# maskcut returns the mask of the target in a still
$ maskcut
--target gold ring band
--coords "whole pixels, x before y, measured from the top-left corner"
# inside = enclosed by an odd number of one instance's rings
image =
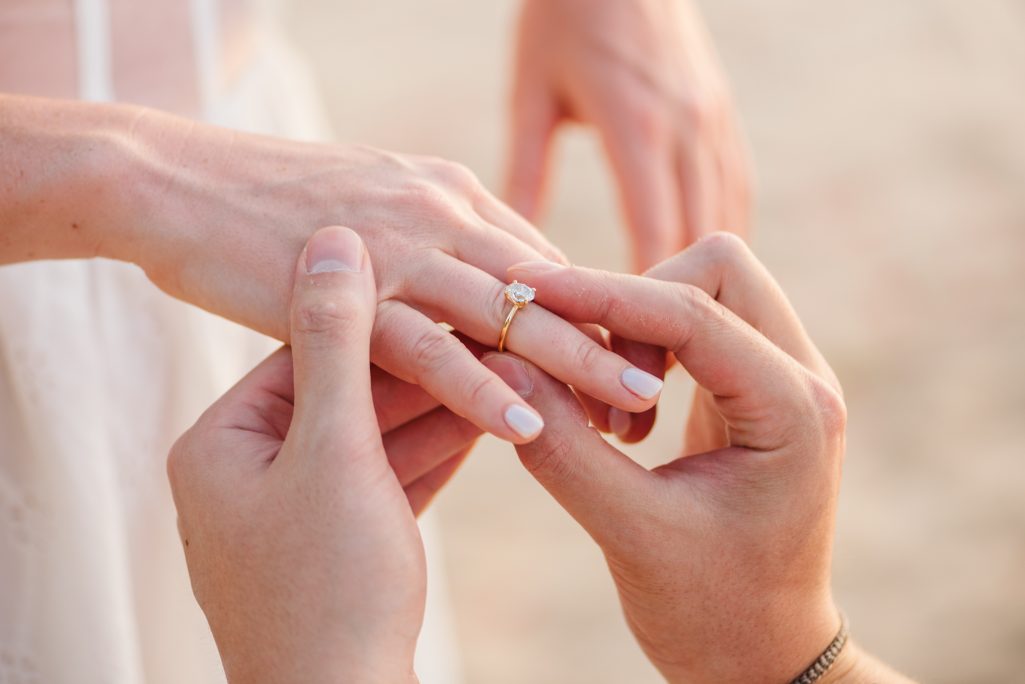
[[[535,294],[535,290],[526,285],[514,281],[513,283],[506,286],[504,290],[504,294],[507,301],[511,303],[512,307],[506,317],[501,329],[497,349],[499,353],[504,352],[507,336],[512,322],[517,312],[534,299]]]

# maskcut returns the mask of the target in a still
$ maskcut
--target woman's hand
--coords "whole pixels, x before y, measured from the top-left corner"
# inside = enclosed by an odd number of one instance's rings
[[[167,463],[194,593],[207,616],[231,682],[413,682],[412,656],[424,611],[425,573],[423,550],[414,517],[455,470],[480,431],[432,402],[421,390],[376,371],[372,381],[368,352],[377,301],[370,262],[356,233],[344,228],[327,228],[315,234],[296,267],[290,337],[293,346],[274,353],[208,410],[174,447]]]
[[[532,226],[487,192],[466,168],[438,159],[404,156],[366,148],[303,144],[191,125],[177,132],[163,119],[151,128],[144,119],[135,126],[137,139],[155,141],[146,159],[158,159],[171,166],[152,165],[144,197],[153,203],[138,213],[152,217],[148,228],[165,237],[166,249],[139,255],[138,261],[157,284],[173,295],[287,341],[287,284],[293,259],[315,226],[343,224],[360,234],[374,258],[379,302],[371,344],[371,361],[397,378],[419,385],[453,411],[503,439],[521,443],[535,437],[542,425],[532,409],[435,322],[443,321],[483,345],[494,346],[509,306],[503,294],[506,267],[524,259],[563,258]],[[658,397],[624,383],[625,361],[543,307],[533,305],[518,314],[507,341],[508,348],[538,364],[559,379],[604,402],[633,412],[649,408]],[[173,161],[166,156],[170,149],[178,150]]]
[[[706,414],[692,418],[690,430],[699,436],[682,456],[650,472],[604,441],[589,425],[576,399],[568,390],[532,366],[509,357],[490,356],[484,359],[539,410],[548,425],[537,441],[518,448],[523,463],[601,546],[617,586],[630,627],[653,663],[670,681],[705,682],[789,681],[812,663],[836,635],[840,622],[830,594],[830,553],[844,445],[845,406],[835,377],[805,333],[781,290],[738,238],[723,234],[709,237],[658,268],[655,279],[539,264],[517,265],[509,274],[537,288],[539,301],[569,320],[600,324],[618,335],[671,351],[707,395]]]
[[[503,439],[522,443],[537,435],[542,423],[525,402],[495,377],[457,340],[434,322],[443,321],[485,346],[495,347],[508,306],[503,294],[507,266],[526,259],[562,258],[531,225],[487,192],[467,169],[449,162],[348,146],[307,144],[225,130],[138,108],[0,96],[0,129],[6,144],[0,151],[0,213],[7,221],[0,236],[0,261],[61,257],[109,256],[141,265],[159,287],[179,298],[288,342],[288,287],[295,258],[313,230],[322,225],[345,224],[361,235],[375,261],[379,303],[371,345],[372,362],[401,380],[417,384],[450,409]],[[645,410],[657,400],[652,383],[630,386],[629,364],[573,326],[534,304],[517,315],[506,345],[584,393],[628,411]]]
[[[722,229],[746,235],[750,218],[749,162],[726,82],[702,19],[690,0],[525,0],[519,25],[506,196],[511,205],[529,219],[535,220],[547,174],[548,152],[553,131],[564,120],[581,122],[598,129],[619,185],[621,201],[632,237],[635,271],[640,272],[671,255],[703,235]]]

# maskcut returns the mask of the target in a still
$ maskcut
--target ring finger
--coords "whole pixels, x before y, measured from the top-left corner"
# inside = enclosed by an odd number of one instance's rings
[[[575,326],[536,304],[529,304],[516,314],[510,325],[506,345],[508,349],[528,359],[558,379],[599,400],[630,412],[644,411],[655,403],[662,387],[661,380],[635,367],[582,332]],[[429,316],[447,322],[460,331],[484,344],[497,345],[499,334],[511,306],[504,295],[505,283],[467,264],[453,260],[447,267],[431,266],[429,285],[417,289],[411,296],[412,303]],[[458,292],[458,301],[452,298]]]

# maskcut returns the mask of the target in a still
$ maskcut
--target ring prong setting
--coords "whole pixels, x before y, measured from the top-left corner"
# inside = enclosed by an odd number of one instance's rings
[[[521,308],[535,299],[536,290],[525,284],[516,281],[507,285],[503,291],[507,300],[514,305]]]
[[[517,312],[522,309],[535,298],[535,289],[528,286],[517,281],[513,281],[513,283],[506,285],[503,291],[506,299],[512,305],[505,319],[500,332],[497,348],[500,353],[504,352],[506,339],[511,324]]]

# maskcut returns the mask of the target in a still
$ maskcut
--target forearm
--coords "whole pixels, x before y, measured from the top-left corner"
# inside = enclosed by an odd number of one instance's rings
[[[257,185],[272,185],[288,166],[280,160],[295,146],[198,123],[150,109],[128,105],[88,103],[0,94],[0,264],[46,259],[107,257],[138,264],[157,285],[175,296],[281,338],[284,302],[272,292],[259,293],[259,311],[234,310],[211,297],[204,273],[223,273],[241,288],[245,282],[262,281],[251,273],[233,273],[226,255],[255,253],[268,263],[276,245],[272,234],[290,226],[263,226],[279,198]],[[279,282],[287,281],[287,272],[275,273],[260,260],[239,258],[243,267]],[[297,198],[292,214],[299,215],[305,203]]]
[[[135,239],[131,233],[136,202],[128,179],[138,175],[131,162],[131,129],[143,110],[128,106],[72,102],[0,94],[0,264],[40,259],[106,257],[131,260]]]

